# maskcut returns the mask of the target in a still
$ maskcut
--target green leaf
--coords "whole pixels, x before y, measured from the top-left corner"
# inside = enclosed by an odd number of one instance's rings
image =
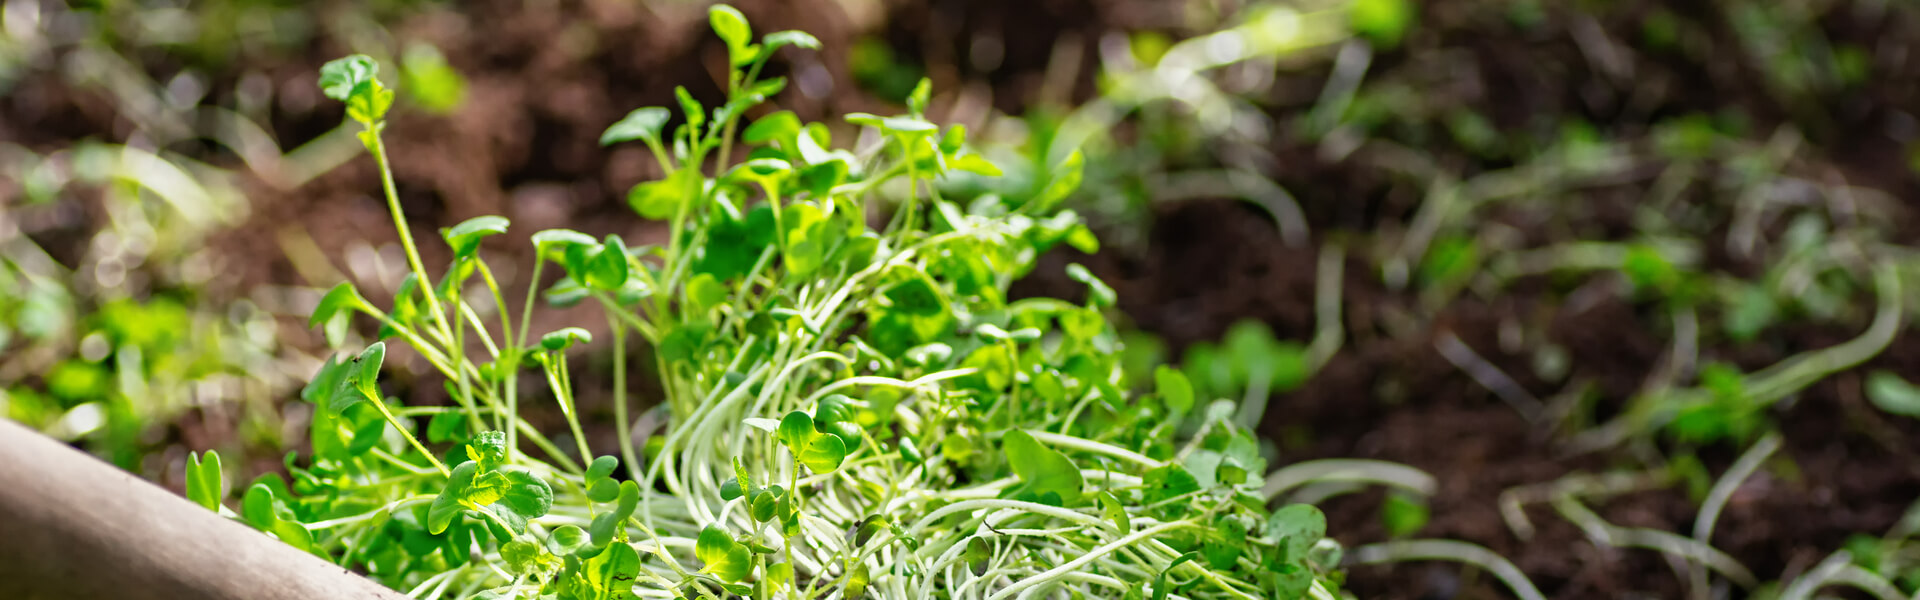
[[[350,361],[337,361],[337,355],[329,355],[326,361],[301,392],[302,399],[316,404],[325,409],[333,405],[335,396],[339,395],[348,384],[348,378],[353,368],[354,363]]]
[[[1208,531],[1202,546],[1202,554],[1210,568],[1218,570],[1231,569],[1244,551],[1246,540],[1246,526],[1233,517],[1217,518],[1212,529]]]
[[[833,424],[851,421],[854,417],[854,410],[850,403],[852,399],[842,394],[830,394],[817,401],[814,416],[816,431],[826,432],[826,427]]]
[[[1866,395],[1875,406],[1888,413],[1904,416],[1920,418],[1920,388],[1890,371],[1877,370],[1868,374],[1865,385]]]
[[[1156,393],[1170,410],[1177,414],[1185,414],[1191,409],[1195,401],[1193,388],[1191,383],[1184,373],[1165,365],[1159,365],[1155,370]]]
[[[773,486],[772,488],[757,490],[749,501],[749,514],[758,522],[766,522],[770,520],[776,515],[779,501],[782,495],[780,486]]]
[[[324,323],[331,325],[337,319],[343,323],[353,309],[368,304],[351,283],[342,282],[329,291],[316,306],[310,318],[309,328],[317,327]]]
[[[816,473],[827,473],[837,469],[847,456],[847,448],[839,435],[815,435],[797,455],[797,460]]]
[[[319,85],[324,95],[337,101],[346,102],[356,87],[375,78],[378,68],[377,63],[369,57],[360,53],[326,62],[320,70]]]
[[[400,326],[412,326],[418,328],[422,314],[420,310],[421,291],[420,278],[414,273],[410,272],[405,275],[395,295],[391,310],[382,324],[377,339],[384,340],[400,334]]]
[[[981,155],[969,153],[959,156],[949,163],[949,167],[953,169],[991,177],[998,177],[1003,175],[1003,171],[995,164]]]
[[[696,133],[705,122],[705,114],[703,106],[682,86],[675,86],[675,92],[676,100],[680,105],[687,120],[686,128]]]
[[[802,31],[794,30],[788,30],[768,34],[763,37],[762,43],[767,53],[784,46],[790,45],[801,48],[810,49],[818,49],[822,47],[821,42],[812,35]]]
[[[242,516],[248,523],[261,530],[267,530],[278,520],[273,511],[273,494],[270,488],[264,483],[254,483],[243,496],[242,509]]]
[[[776,438],[791,451],[797,455],[816,434],[812,417],[802,411],[793,411],[788,414],[780,421],[776,434]]]
[[[954,124],[949,127],[939,142],[940,151],[950,157],[961,150],[964,146],[968,130],[964,124]]]
[[[588,344],[592,342],[591,333],[580,327],[568,327],[542,335],[540,344],[543,349],[550,351],[559,351],[567,349],[576,344]]]
[[[506,563],[508,572],[515,574],[528,574],[532,572],[541,556],[542,549],[533,543],[522,540],[518,540],[501,545],[499,553],[502,560]]]
[[[643,217],[652,220],[663,220],[673,217],[692,187],[691,183],[698,181],[700,177],[698,169],[679,169],[663,179],[636,184],[629,192],[627,199],[630,207]]]
[[[488,215],[469,219],[449,229],[443,230],[443,236],[457,257],[471,256],[477,249],[481,238],[506,232],[509,224],[506,218]]]
[[[638,505],[639,489],[636,482],[629,480],[620,483],[616,506],[612,511],[601,513],[592,521],[588,530],[594,546],[602,546],[610,542],[620,530],[620,524],[630,516]]]
[[[547,514],[552,506],[552,491],[548,484],[528,473],[521,471],[506,472],[507,485],[503,495],[491,507],[495,515],[501,517],[515,533],[525,533],[527,521]]]
[[[302,524],[296,521],[282,519],[276,521],[269,531],[284,543],[304,552],[312,552],[311,532]]]
[[[1069,506],[1079,503],[1084,483],[1080,472],[1064,455],[1041,444],[1022,429],[1011,429],[1005,435],[1003,443],[1011,467],[1024,484],[1012,491],[1018,495],[1030,497],[1040,502],[1061,506]]]
[[[631,545],[622,543],[614,545],[588,561],[585,566],[587,576],[592,586],[608,593],[604,597],[610,600],[627,600],[635,597],[632,593],[633,582],[641,570],[641,559]]]
[[[1411,536],[1425,526],[1430,516],[1429,508],[1424,499],[1402,492],[1389,493],[1382,507],[1382,520],[1389,535],[1397,538]]]
[[[1053,177],[1031,205],[1031,212],[1044,215],[1060,202],[1077,190],[1081,184],[1083,176],[1084,158],[1081,152],[1076,149],[1058,166],[1053,171]]]
[[[864,597],[864,593],[871,582],[871,576],[866,561],[855,561],[845,577],[843,583],[843,597],[847,600],[860,600]]]
[[[539,248],[543,250],[557,247],[562,250],[573,245],[595,245],[598,241],[586,234],[571,229],[557,228],[544,230],[534,234],[531,238],[532,242]]]
[[[498,468],[506,462],[507,451],[505,433],[498,431],[487,431],[480,434],[466,444],[466,454],[473,461],[479,463],[480,469],[484,471],[490,471]]]
[[[478,462],[462,462],[453,469],[446,486],[430,506],[428,513],[428,532],[437,535],[447,530],[452,521],[464,508],[460,502],[466,496],[479,467]]]
[[[792,111],[782,110],[762,117],[751,124],[743,133],[743,140],[749,143],[760,144],[772,141],[786,140],[798,134],[801,128],[801,122]]]
[[[911,113],[915,115],[923,115],[930,100],[931,90],[931,82],[929,78],[922,77],[908,95],[907,102]]]
[[[686,285],[687,299],[693,314],[702,314],[727,300],[728,292],[726,288],[716,277],[709,273],[702,273],[692,278]]]
[[[1295,560],[1305,556],[1305,552],[1326,535],[1326,522],[1324,514],[1316,507],[1306,504],[1291,504],[1276,511],[1269,516],[1265,531],[1267,537],[1277,541],[1284,540],[1287,556]]]
[[[1105,517],[1114,524],[1118,532],[1124,535],[1132,532],[1130,517],[1118,499],[1111,492],[1103,491],[1097,496]]]
[[[351,386],[351,390],[344,388],[333,396],[326,409],[336,415],[353,405],[371,398],[381,397],[376,380],[384,359],[384,342],[376,342],[365,349],[350,362],[350,369],[345,376],[345,384]]]
[[[431,111],[442,114],[449,114],[462,103],[466,94],[466,80],[447,63],[443,54],[430,44],[416,42],[409,45],[402,58],[401,67],[402,87],[414,102]]]
[[[358,85],[346,102],[348,117],[356,121],[370,126],[363,134],[372,134],[379,130],[372,125],[382,120],[394,101],[394,92],[383,87],[377,80],[377,78]],[[365,142],[363,137],[363,142],[372,147],[372,143]]]
[[[585,478],[590,481],[605,478],[610,476],[618,466],[618,458],[608,455],[603,455],[593,459],[585,473]]]
[[[757,81],[748,88],[747,96],[757,102],[776,95],[785,88],[787,81],[785,77],[776,77]]]
[[[1143,478],[1143,497],[1146,504],[1153,504],[1200,490],[1201,488],[1197,479],[1181,465],[1169,464],[1149,471]]]
[[[727,43],[734,57],[734,65],[740,65],[740,51],[745,49],[751,42],[752,36],[750,26],[745,16],[733,7],[723,4],[717,4],[709,8],[710,24],[717,35]]]
[[[603,503],[617,500],[619,492],[619,483],[611,478],[602,478],[592,483],[587,490],[587,495],[590,500]]]
[[[322,67],[319,82],[324,95],[347,104],[347,111],[350,118],[367,126],[369,130],[361,132],[363,142],[372,147],[377,123],[385,114],[392,104],[394,95],[392,91],[384,88],[377,78],[378,64],[367,56],[357,54],[328,62]]]
[[[737,546],[737,542],[723,529],[716,525],[707,525],[697,537],[695,550],[697,559],[710,566],[725,560],[727,553]]]
[[[560,555],[571,555],[586,545],[588,541],[585,531],[575,525],[563,525],[553,530],[548,539],[550,550],[554,553]]]
[[[256,481],[243,497],[242,514],[244,519],[258,529],[272,534],[284,542],[303,551],[311,551],[311,533],[298,522],[281,518],[280,513],[286,509],[265,481]]]
[[[584,281],[587,286],[602,291],[609,292],[617,290],[624,286],[628,278],[629,272],[628,254],[623,241],[616,235],[609,235],[601,249],[588,260]]]
[[[488,471],[483,463],[480,468],[480,472],[474,477],[462,500],[466,503],[473,506],[488,506],[497,502],[505,495],[510,484],[507,474],[500,471]]]
[[[917,134],[923,134],[929,132],[937,131],[938,127],[932,123],[921,119],[898,117],[889,117],[880,119],[880,126],[884,130],[896,133]]]
[[[449,411],[435,414],[429,421],[427,431],[427,437],[430,442],[439,443],[451,441],[462,441],[467,431],[466,414],[459,412]]]
[[[1358,0],[1352,5],[1350,23],[1355,32],[1385,49],[1397,46],[1417,16],[1417,9],[1410,0]]]
[[[976,373],[963,377],[959,380],[969,387],[990,394],[998,394],[1004,392],[1013,383],[1016,370],[1014,360],[1004,345],[991,345],[978,348],[962,362],[961,367],[977,369]]]
[[[667,108],[659,107],[644,107],[632,111],[627,115],[604,131],[599,140],[600,145],[605,146],[635,140],[642,140],[652,144],[659,144],[662,138],[661,134],[666,124],[670,120],[671,114]]]
[[[210,510],[218,511],[221,501],[224,496],[224,479],[218,454],[213,451],[207,451],[204,456],[190,452],[186,474],[187,478],[186,492],[189,499]]]
[[[766,573],[767,581],[776,589],[780,589],[791,584],[794,576],[794,571],[793,566],[789,563],[782,562],[769,565],[766,569]]]

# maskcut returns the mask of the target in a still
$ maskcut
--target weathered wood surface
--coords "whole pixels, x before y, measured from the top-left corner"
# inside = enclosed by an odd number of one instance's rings
[[[0,598],[15,600],[153,599],[158,600],[273,600],[282,599],[401,600],[405,597],[320,558],[299,551],[245,525],[223,517],[97,459],[5,419],[0,419]]]

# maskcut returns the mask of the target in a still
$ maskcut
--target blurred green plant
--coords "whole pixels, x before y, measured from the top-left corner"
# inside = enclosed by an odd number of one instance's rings
[[[43,214],[80,195],[98,192],[112,218],[86,238],[89,242],[74,268],[63,265],[32,239],[35,229],[0,231],[0,357],[0,379],[9,382],[0,393],[6,416],[64,440],[79,441],[126,470],[148,471],[142,460],[162,439],[156,435],[179,414],[194,407],[247,402],[236,444],[280,448],[279,431],[269,397],[273,390],[291,388],[292,380],[281,375],[271,315],[244,301],[228,306],[199,306],[194,291],[214,277],[202,244],[204,237],[245,217],[244,203],[223,172],[176,155],[161,155],[125,146],[87,144],[41,156],[17,147],[0,146],[0,171],[28,184],[19,214]]]

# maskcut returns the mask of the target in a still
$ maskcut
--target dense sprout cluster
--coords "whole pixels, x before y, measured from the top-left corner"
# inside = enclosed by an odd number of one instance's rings
[[[1089,288],[1084,304],[1048,298],[1009,300],[1008,286],[1058,243],[1091,251],[1097,243],[1075,214],[1056,206],[1080,184],[1081,160],[1072,153],[1027,191],[944,184],[951,179],[997,176],[998,168],[968,148],[965,129],[926,121],[927,84],[915,89],[902,116],[848,115],[870,143],[837,150],[828,127],[779,110],[744,123],[743,115],[782,90],[785,80],[757,76],[779,48],[819,46],[810,35],[789,30],[755,39],[739,12],[719,5],[710,16],[731,57],[727,103],[708,109],[679,89],[680,112],[643,107],[607,130],[603,144],[643,142],[666,173],[628,195],[635,211],[670,227],[667,245],[636,247],[563,229],[535,233],[534,286],[550,262],[566,275],[545,291],[531,290],[516,320],[479,249],[480,238],[507,232],[507,219],[482,216],[441,232],[455,258],[438,279],[430,276],[402,220],[381,138],[392,99],[372,60],[355,55],[326,65],[320,84],[364,128],[360,139],[379,164],[412,273],[384,311],[345,283],[326,296],[311,319],[338,345],[353,314],[368,314],[444,376],[455,407],[402,406],[378,388],[384,340],[345,360],[329,360],[304,395],[317,404],[310,458],[288,462],[291,484],[270,475],[248,489],[240,517],[267,532],[420,597],[1109,598],[1324,598],[1336,595],[1339,547],[1324,537],[1325,519],[1308,504],[1269,510],[1265,460],[1230,402],[1206,402],[1179,371],[1130,372],[1121,366],[1119,337],[1104,313],[1115,293],[1081,268],[1070,271]],[[620,456],[596,456],[586,445],[569,378],[568,350],[592,338],[580,327],[531,336],[529,315],[542,294],[549,303],[601,305],[612,330]],[[626,337],[632,333],[654,346],[666,425],[638,449],[627,408]],[[520,418],[520,403],[555,402],[570,426],[574,448],[565,448]],[[219,469],[195,461],[188,488],[217,508]],[[530,394],[518,380],[534,371],[548,385]]]

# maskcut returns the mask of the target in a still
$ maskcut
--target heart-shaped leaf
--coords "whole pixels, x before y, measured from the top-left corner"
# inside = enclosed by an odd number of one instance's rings
[[[815,435],[798,454],[797,460],[816,473],[827,473],[837,469],[847,456],[847,449],[841,438],[836,435]]]
[[[187,470],[187,495],[190,500],[208,509],[217,511],[224,496],[224,479],[218,454],[212,450],[202,455],[190,453]]]

